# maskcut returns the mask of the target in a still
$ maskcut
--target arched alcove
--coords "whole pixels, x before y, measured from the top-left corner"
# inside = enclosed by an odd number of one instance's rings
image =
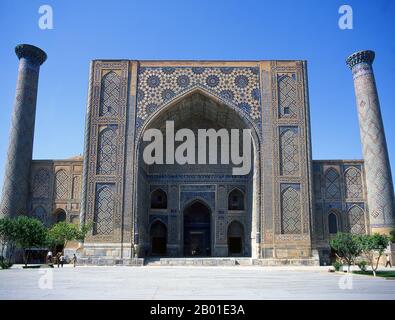
[[[243,210],[245,209],[244,198],[244,193],[240,190],[236,188],[229,193],[228,198],[228,210]]]
[[[332,235],[336,234],[339,230],[338,223],[338,219],[337,214],[333,211],[331,211],[328,215],[328,231],[330,235]]]
[[[178,193],[167,193],[167,205],[170,213],[181,208],[183,193],[181,189],[181,184],[190,185],[189,189],[200,188],[200,192],[208,192],[212,184],[218,184],[225,179],[229,181],[238,180],[238,184],[246,190],[243,196],[238,198],[242,200],[238,210],[242,211],[248,222],[245,227],[244,233],[252,237],[248,239],[250,243],[249,252],[253,257],[257,257],[259,253],[259,245],[255,239],[261,230],[259,217],[260,199],[260,188],[259,139],[254,126],[243,112],[225,104],[203,90],[197,89],[176,99],[171,103],[162,107],[153,113],[139,128],[135,154],[137,166],[134,197],[134,230],[135,236],[144,253],[149,247],[149,234],[147,233],[151,206],[150,191],[154,185],[172,185],[176,187]],[[239,129],[239,141],[238,146],[241,154],[243,148],[242,129],[250,129],[252,137],[251,156],[251,170],[245,175],[234,176],[233,168],[238,167],[231,162],[227,164],[221,164],[222,154],[222,138],[217,138],[218,145],[217,152],[217,164],[211,164],[210,159],[206,157],[206,164],[199,163],[199,156],[202,152],[198,148],[198,143],[195,144],[195,163],[188,162],[181,164],[175,161],[171,164],[147,164],[143,157],[145,148],[153,141],[143,141],[142,137],[147,130],[157,129],[162,133],[164,147],[167,142],[168,132],[165,125],[169,121],[174,121],[174,134],[181,129],[189,129],[197,138],[199,129],[227,130],[230,134],[231,129]],[[183,224],[180,220],[173,228],[169,228],[168,238],[172,245],[179,250],[177,255],[185,255],[182,240],[178,235],[183,232]],[[226,248],[222,251],[214,246],[211,250],[210,255],[227,256]],[[174,141],[174,152],[186,140],[185,135],[182,141]],[[228,193],[224,193],[225,205],[224,210],[228,207]],[[164,149],[163,163],[167,161],[166,149]],[[221,236],[226,244],[226,230]],[[218,231],[213,229],[210,236],[214,237]]]
[[[167,228],[165,224],[159,220],[156,220],[156,221],[152,223],[150,229],[151,251],[151,255],[156,256],[162,256],[166,255],[167,249]]]
[[[167,209],[167,195],[165,191],[160,188],[158,188],[151,193],[150,205],[151,209]]]
[[[60,209],[56,209],[54,212],[53,217],[54,215],[53,219],[54,223],[62,222],[66,221],[67,215],[65,211],[66,210]]]
[[[228,256],[243,256],[244,254],[244,228],[242,224],[238,221],[232,221],[229,225],[227,231]]]

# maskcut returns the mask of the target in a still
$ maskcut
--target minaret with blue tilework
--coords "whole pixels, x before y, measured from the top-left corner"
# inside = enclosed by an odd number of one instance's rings
[[[382,118],[377,90],[372,65],[375,55],[373,51],[367,50],[357,52],[349,56],[346,61],[352,72],[354,83],[359,120],[363,155],[365,165],[366,179],[367,199],[371,232],[378,232],[387,233],[391,228],[395,226],[395,214],[394,191],[387,147]]]
[[[37,92],[40,66],[47,58],[46,53],[41,49],[31,45],[25,44],[16,45],[15,51],[19,61],[18,77],[17,81],[15,98],[13,110],[5,172],[2,196],[0,207],[0,217],[11,217],[20,214],[26,214],[29,188],[30,172],[30,168],[32,156],[36,108]]]

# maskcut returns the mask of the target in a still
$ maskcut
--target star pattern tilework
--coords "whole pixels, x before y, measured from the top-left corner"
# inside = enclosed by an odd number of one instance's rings
[[[261,107],[259,83],[259,67],[141,67],[139,70],[138,81],[137,102],[137,128],[141,127],[147,118],[154,112],[180,95],[196,87],[202,88],[218,98],[225,103],[230,105],[238,109],[247,116],[259,127],[261,122]]]

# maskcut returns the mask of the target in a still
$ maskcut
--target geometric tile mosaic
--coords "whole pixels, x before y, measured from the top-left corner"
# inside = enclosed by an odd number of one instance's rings
[[[353,206],[348,212],[348,214],[349,232],[355,234],[365,234],[365,226],[364,211],[358,206]]]
[[[296,234],[301,233],[301,210],[300,195],[298,191],[291,187],[289,187],[283,191],[281,198],[281,234]]]
[[[102,234],[100,235],[110,234],[113,230],[114,201],[114,195],[112,190],[107,186],[105,186],[97,191],[96,197],[95,210],[94,228],[96,234]]]
[[[345,181],[346,197],[349,198],[362,198],[363,195],[362,190],[362,184],[361,173],[358,169],[354,168],[351,168],[346,171],[345,176]]]
[[[297,97],[296,78],[294,73],[292,76],[287,75],[283,75],[279,77],[278,81],[279,101],[279,113],[280,117],[297,118],[297,100],[296,102]]]
[[[298,141],[297,130],[287,129],[280,134],[280,155],[281,165],[280,167],[282,175],[294,175],[298,173],[299,169],[299,162],[300,162]]]
[[[331,168],[329,169],[328,169],[325,175],[326,191],[326,198],[331,199],[340,199],[341,195],[340,190],[340,179],[339,175],[335,169]]]
[[[116,128],[109,127],[99,132],[98,155],[97,174],[106,175],[110,175],[115,174],[117,166],[116,159],[117,161],[117,132]]]
[[[217,97],[218,99],[240,111],[251,119],[256,126],[260,127],[261,108],[259,82],[259,68],[255,67],[143,67],[139,69],[138,81],[137,104],[138,107],[136,127],[140,128],[146,119],[159,108],[184,92],[196,87],[201,88]]]
[[[56,173],[55,178],[55,199],[66,199],[67,197],[68,187],[68,183],[69,181],[68,176],[65,170],[60,170]]]
[[[116,116],[119,112],[119,108],[120,88],[119,83],[120,85],[120,78],[115,72],[111,71],[102,78],[101,92],[100,111],[100,116]]]
[[[50,177],[49,172],[45,169],[40,169],[35,173],[33,181],[33,197],[36,198],[48,198],[49,196],[49,183]]]

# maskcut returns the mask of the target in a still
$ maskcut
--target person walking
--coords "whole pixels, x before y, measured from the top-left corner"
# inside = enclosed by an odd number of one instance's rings
[[[74,253],[73,256],[72,261],[73,265],[74,269],[76,267],[77,259],[76,255]]]
[[[52,263],[52,251],[48,251],[47,256],[47,263]]]
[[[56,260],[57,266],[59,269],[60,263],[60,258],[62,254],[63,253],[59,252],[56,254]]]
[[[65,258],[63,254],[61,254],[60,257],[60,262],[62,269],[63,267]]]
[[[388,265],[390,268],[392,267],[389,255],[387,253],[386,255],[386,263],[385,267],[387,268]]]

